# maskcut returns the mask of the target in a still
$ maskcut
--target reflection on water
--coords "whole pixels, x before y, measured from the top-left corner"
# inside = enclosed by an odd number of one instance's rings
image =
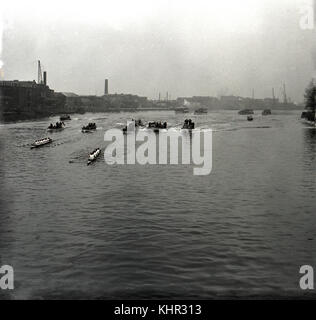
[[[305,139],[308,145],[309,145],[313,148],[315,147],[316,143],[316,128],[306,128],[304,131]]]
[[[304,142],[306,147],[305,151],[305,155],[309,160],[310,165],[314,165],[315,167],[316,151],[316,128],[310,127],[304,129]]]
[[[12,123],[1,126],[0,183],[0,262],[10,264],[15,268],[16,288],[12,294],[14,298],[181,298],[252,297],[256,296],[275,297],[302,297],[304,293],[298,288],[299,266],[306,264],[316,265],[315,197],[316,193],[315,168],[315,131],[307,129],[298,121],[300,113],[281,113],[268,117],[255,116],[254,122],[248,123],[247,119],[232,112],[211,113],[206,116],[191,116],[197,128],[213,128],[213,170],[210,176],[193,176],[193,166],[146,165],[110,166],[101,159],[91,166],[86,166],[87,154],[98,147],[105,149],[104,133],[107,128],[119,128],[131,118],[167,121],[172,130],[179,130],[185,117],[169,112],[148,112],[144,114],[90,114],[75,116],[62,132],[52,134],[53,144],[45,148],[30,150],[29,144],[36,139],[47,136],[46,126],[58,118],[30,122]],[[81,127],[91,121],[96,122],[98,130],[92,134],[81,134]],[[190,134],[183,132],[184,144],[191,146]]]

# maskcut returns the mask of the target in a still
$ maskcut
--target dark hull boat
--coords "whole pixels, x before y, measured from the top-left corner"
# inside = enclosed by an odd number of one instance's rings
[[[254,120],[253,116],[249,115],[247,118],[247,119],[249,122]]]
[[[163,122],[149,122],[147,129],[151,129],[152,130],[156,133],[160,133],[158,132],[162,129],[167,129],[167,122],[161,123]]]
[[[64,115],[60,117],[60,121],[67,121],[71,120],[71,119],[70,115]]]
[[[313,79],[307,88],[306,87],[305,94],[305,109],[302,114],[301,117],[306,122],[310,125],[316,126],[316,85]]]
[[[88,133],[96,130],[97,128],[96,124],[94,123],[89,123],[88,125],[83,127],[82,130],[83,133]]]
[[[195,123],[190,119],[186,119],[184,122],[182,129],[187,130],[191,130],[195,129]]]
[[[311,125],[316,125],[316,119],[315,112],[313,111],[304,111],[301,116],[301,118],[305,120],[305,122]]]
[[[272,111],[270,109],[266,109],[262,111],[262,115],[265,116],[272,115]]]
[[[64,129],[65,124],[62,122],[57,122],[55,125],[51,124],[50,125],[47,130],[51,132],[55,131],[59,131]]]
[[[253,115],[254,113],[255,112],[251,109],[244,109],[240,111],[237,113],[240,115]]]
[[[98,148],[95,150],[91,153],[90,153],[87,164],[88,166],[97,160],[97,159],[100,155],[101,154],[101,150],[102,149]]]
[[[190,112],[191,111],[187,108],[176,108],[175,111],[176,114],[185,114]]]
[[[196,115],[203,115],[208,114],[208,110],[205,108],[201,108],[197,110],[193,113]]]
[[[37,140],[31,145],[31,149],[38,148],[46,145],[52,143],[53,140],[50,138],[45,138],[43,139]]]

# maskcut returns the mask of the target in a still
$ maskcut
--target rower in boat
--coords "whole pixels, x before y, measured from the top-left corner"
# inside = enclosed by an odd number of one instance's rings
[[[97,128],[96,124],[94,123],[89,123],[88,125],[83,127],[82,130],[83,133],[87,132],[91,132],[92,130],[96,130]]]
[[[101,154],[101,150],[102,149],[98,148],[96,149],[92,152],[89,155],[89,156],[88,160],[87,165],[89,165],[95,161],[96,161],[96,160],[99,156]]]
[[[141,119],[139,119],[135,121],[135,126],[136,128],[143,127],[145,126]]]
[[[182,129],[193,130],[195,127],[195,123],[190,119],[186,119],[184,122]]]
[[[51,123],[48,128],[48,130],[59,130],[63,129],[64,125],[65,126],[64,122],[56,122],[56,124],[54,125]]]
[[[142,121],[141,119],[135,121],[133,118],[131,121],[134,122],[134,126],[133,127],[133,123],[129,123],[129,130],[128,129],[128,126],[125,126],[122,130],[124,134],[127,134],[128,131],[134,131],[134,127],[135,129],[142,128],[145,126]]]
[[[149,122],[148,127],[146,128],[150,129],[154,129],[152,130],[156,133],[159,133],[159,130],[162,129],[167,129],[167,122],[162,123],[161,121],[157,122]]]
[[[31,145],[31,149],[37,148],[48,144],[52,143],[53,140],[50,138],[44,138],[42,139],[37,140]]]
[[[122,129],[123,133],[123,134],[127,134],[128,130],[130,132],[132,132],[136,129],[134,128],[137,128],[136,123],[133,123],[134,120],[132,118],[132,122],[128,123],[128,125],[127,125]]]

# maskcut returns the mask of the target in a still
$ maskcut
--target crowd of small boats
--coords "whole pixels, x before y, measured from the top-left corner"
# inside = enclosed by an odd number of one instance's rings
[[[132,118],[132,122],[130,124],[130,130],[132,131],[135,129],[139,128],[151,130],[156,133],[160,133],[160,130],[167,129],[168,129],[168,123],[165,121],[150,121],[146,126],[142,120],[136,120],[135,122]],[[191,130],[195,129],[195,123],[191,120],[193,119],[186,119],[183,124],[181,128],[184,130]],[[128,131],[128,126],[124,126],[122,130],[125,135]],[[133,124],[134,121],[134,126]]]
[[[168,128],[168,123],[165,121],[151,121],[146,124],[140,119],[136,120],[132,119],[132,122],[128,125],[131,125],[131,129],[146,129],[153,130],[153,132],[157,133],[161,130]],[[65,115],[60,117],[60,122],[56,122],[56,124],[50,124],[47,131],[59,130],[63,129],[65,125],[63,121],[67,121],[71,120],[70,115]],[[42,139],[38,140],[31,144],[31,149],[41,147],[49,144],[53,142],[52,138],[47,137]],[[101,153],[101,149],[98,148],[89,154],[87,164],[88,166],[97,160]],[[181,129],[191,131],[195,129],[195,123],[190,119],[185,119]],[[245,109],[240,111],[239,110],[239,115],[247,115],[247,121],[254,121],[254,111],[251,109]],[[89,123],[85,126],[83,126],[81,131],[84,133],[93,131],[97,129],[96,123]],[[315,113],[303,112],[302,118],[315,122]],[[262,110],[262,115],[265,116],[271,115],[272,113],[270,109]],[[206,114],[205,109],[201,108],[203,109],[196,110],[195,114]],[[122,128],[123,133],[125,134],[129,131],[127,126]],[[184,109],[178,112],[187,113],[187,109]]]
[[[70,116],[69,115],[65,115],[60,117],[60,121],[53,124],[51,123],[48,127],[48,131],[59,130],[64,129],[65,125],[63,121],[67,121],[71,120]],[[36,140],[31,144],[31,149],[38,148],[49,144],[53,142],[53,141],[54,140],[49,137],[47,137],[42,139]],[[97,147],[97,149],[90,153],[88,158],[87,165],[89,165],[96,161],[98,157],[99,157],[101,153],[101,149]],[[89,132],[93,130],[96,130],[97,127],[95,123],[90,123],[82,128],[82,132]]]
[[[245,115],[247,116],[247,120],[251,122],[252,121],[254,121],[254,117],[253,116],[255,113],[253,109],[243,109],[238,112],[239,115]],[[266,109],[262,111],[262,116],[267,116],[272,115],[272,113],[271,109]]]

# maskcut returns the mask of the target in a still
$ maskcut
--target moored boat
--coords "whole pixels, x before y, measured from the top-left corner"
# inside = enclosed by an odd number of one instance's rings
[[[62,115],[64,116],[60,116],[60,121],[67,121],[71,120],[71,119],[70,115]]]
[[[262,111],[262,115],[265,116],[272,115],[272,113],[271,109],[266,109]]]
[[[247,118],[248,121],[253,121],[254,119],[252,115],[249,115]]]
[[[208,114],[208,110],[205,108],[202,108],[195,110],[194,114],[197,115],[199,115]]]
[[[306,87],[305,94],[305,111],[302,112],[301,118],[310,125],[316,126],[316,86],[314,82],[314,80],[313,79],[307,88]]]
[[[176,114],[185,114],[190,112],[189,108],[185,107],[181,108],[176,108],[175,111]]]
[[[301,116],[301,118],[305,120],[308,124],[315,125],[316,125],[316,116],[314,111],[304,111]]]
[[[32,142],[31,149],[37,148],[51,143],[52,143],[53,140],[52,139],[48,137],[49,138],[45,138],[37,140],[33,143]]]
[[[87,165],[89,165],[95,161],[96,161],[96,160],[99,156],[101,154],[101,150],[102,149],[98,148],[96,149],[92,152],[89,155],[89,156],[88,160]]]
[[[253,115],[254,113],[255,112],[251,109],[244,109],[240,111],[237,113],[240,115]]]

